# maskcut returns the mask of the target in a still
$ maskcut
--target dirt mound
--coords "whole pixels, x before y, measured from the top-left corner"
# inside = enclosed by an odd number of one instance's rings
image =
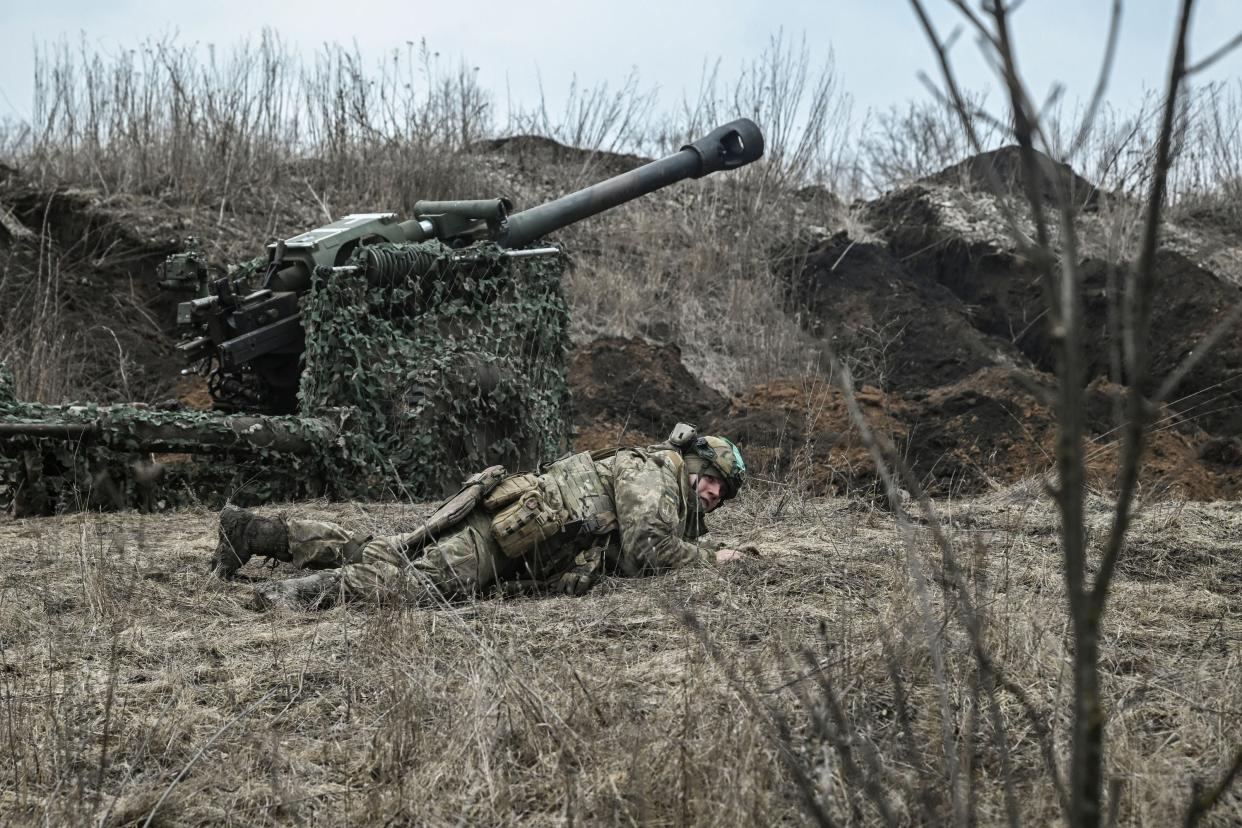
[[[640,441],[637,437],[663,438],[680,419],[702,425],[727,408],[727,399],[691,374],[682,362],[680,350],[674,344],[654,345],[641,340],[614,337],[599,339],[574,351],[570,357],[568,377],[579,435],[574,445],[584,450]]]
[[[627,172],[652,160],[635,155],[615,153],[599,150],[589,150],[562,144],[550,138],[536,135],[518,135],[507,137],[481,140],[470,146],[475,153],[499,155],[513,160],[520,169],[532,170],[544,173],[550,168],[575,167],[608,177]]]
[[[773,479],[816,493],[842,494],[876,487],[876,475],[870,455],[853,425],[841,392],[818,376],[778,379],[747,390],[732,401],[728,413],[711,424],[713,429],[731,437],[743,451],[753,475]],[[906,428],[899,415],[906,409],[904,401],[868,385],[857,392],[857,399],[872,428],[899,445],[906,437]]]
[[[889,439],[923,487],[936,494],[978,493],[1055,470],[1056,425],[1052,410],[1053,380],[1036,369],[995,366],[982,369],[960,381],[908,396],[864,386],[856,396],[871,429]],[[754,475],[820,493],[879,492],[881,485],[871,457],[851,419],[841,393],[818,376],[774,380],[747,390],[733,400],[727,413],[711,423],[710,428],[729,435],[742,447]],[[1149,435],[1141,477],[1142,490],[1201,500],[1237,497],[1242,491],[1242,441],[1214,438],[1166,409],[1158,414]],[[1085,450],[1089,485],[1103,492],[1114,489],[1119,466],[1119,432],[1113,427],[1123,388],[1099,380],[1086,389],[1088,416]]]
[[[1242,302],[1242,290],[1176,252],[1160,251],[1155,258],[1155,293],[1149,341],[1152,373],[1159,381],[1173,373],[1194,348]],[[1199,362],[1176,386],[1169,398],[1171,407],[1186,419],[1192,420],[1208,432],[1226,436],[1242,434],[1242,326],[1235,322],[1231,331],[1214,346],[1208,358]],[[1119,346],[1107,332],[1108,306],[1104,297],[1109,268],[1102,262],[1089,262],[1084,272],[1088,300],[1085,307],[1087,329],[1101,333],[1087,342],[1092,377],[1107,377],[1111,351]]]
[[[685,368],[675,347],[614,338],[598,340],[571,355],[570,384],[576,402],[577,450],[659,442],[677,417],[694,421],[707,431],[728,435],[742,448],[753,476],[814,494],[876,493],[881,484],[870,455],[850,417],[842,393],[819,375],[778,379],[747,389],[728,402],[694,378]],[[1034,367],[992,364],[930,388],[913,383],[905,392],[864,385],[856,396],[871,428],[894,445],[922,486],[936,494],[983,492],[1055,470],[1057,436],[1053,405],[1055,385],[1051,375]],[[1153,416],[1141,477],[1143,490],[1202,500],[1235,497],[1242,493],[1242,440],[1216,437],[1168,407]],[[1086,455],[1089,485],[1102,491],[1114,489],[1119,467],[1119,430],[1115,428],[1125,389],[1098,378],[1087,389]],[[924,345],[934,351],[935,340],[927,339]],[[864,247],[862,254],[884,258]]]
[[[654,345],[635,339],[605,338],[593,342],[571,354],[569,378],[578,433],[574,443],[576,450],[592,450],[622,445],[649,444],[661,441],[678,419],[696,422],[703,431],[727,435],[739,445],[754,476],[788,481],[813,493],[840,493],[873,486],[875,475],[866,450],[850,421],[841,393],[819,376],[775,380],[749,389],[730,401],[696,379],[683,365],[679,350],[673,345]],[[900,441],[905,427],[889,413],[903,403],[867,386],[857,397],[877,429]]]
[[[913,472],[929,490],[954,492],[986,490],[992,483],[1009,483],[1049,469],[1054,465],[1053,419],[1046,402],[1052,391],[1051,379],[1037,371],[988,367],[956,382],[935,389],[913,400],[905,419],[909,425],[908,438],[903,448]]]
[[[627,423],[602,417],[576,429],[573,441],[574,451],[593,451],[630,446],[649,446],[663,441],[667,436],[667,430],[663,433],[643,431],[633,428]]]
[[[957,186],[967,189],[995,193],[1026,198],[1027,177],[1020,148],[1016,145],[1010,145],[991,151],[977,154],[922,180],[925,184]],[[1035,151],[1036,162],[1043,172],[1039,184],[1040,197],[1048,204],[1057,204],[1058,188],[1077,206],[1090,209],[1098,202],[1099,191],[1096,186],[1080,176],[1068,165]]]
[[[13,327],[0,333],[12,337],[18,325],[33,326],[32,335],[64,345],[56,354],[70,363],[59,370],[74,373],[78,394],[100,401],[156,401],[170,396],[182,364],[170,336],[180,296],[163,293],[156,287],[155,267],[180,245],[181,223],[153,199],[133,196],[105,196],[90,190],[37,186],[11,167],[0,170],[0,248],[4,255],[0,267],[9,277],[0,281],[0,329],[7,323]],[[26,366],[14,366],[15,373],[29,373]]]
[[[934,387],[958,380],[991,365],[1022,365],[1027,362],[1008,340],[980,328],[973,317],[974,311],[949,289],[922,272],[908,268],[884,245],[857,241],[842,232],[809,251],[803,268],[789,279],[789,304],[804,312],[804,325],[810,333],[827,338],[838,357],[849,365],[857,381],[903,392]]]
[[[1055,468],[1057,433],[1052,407],[1053,381],[1047,373],[1026,369],[988,368],[957,383],[938,388],[910,402],[901,415],[908,436],[903,450],[916,475],[933,491],[974,492],[996,485],[1006,485]],[[1145,490],[1169,491],[1195,500],[1236,496],[1242,489],[1242,467],[1211,461],[1218,441],[1166,409],[1160,410],[1149,433],[1141,480]],[[1120,450],[1119,431],[1114,427],[1124,388],[1099,379],[1086,389],[1088,417],[1086,454],[1089,485],[1105,491],[1115,488]]]
[[[1003,236],[981,241],[951,224],[942,200],[930,189],[915,187],[877,199],[869,208],[873,217],[880,217],[892,256],[914,275],[910,277],[946,288],[949,298],[931,314],[961,316],[978,332],[1042,370],[1053,371],[1055,359],[1046,324],[1040,274],[1031,263],[1011,249]],[[1155,293],[1161,299],[1154,304],[1149,342],[1154,377],[1168,377],[1205,336],[1242,300],[1242,289],[1173,250],[1161,250],[1155,258]],[[1173,408],[1211,432],[1226,435],[1242,433],[1242,338],[1236,332],[1217,343],[1211,358],[1203,361],[1178,384],[1171,399]],[[1084,344],[1088,379],[1111,379],[1119,344],[1110,332],[1110,286],[1126,284],[1128,265],[1113,267],[1097,259],[1082,261],[1086,323],[1090,335]],[[963,337],[950,325],[945,328],[950,350]]]

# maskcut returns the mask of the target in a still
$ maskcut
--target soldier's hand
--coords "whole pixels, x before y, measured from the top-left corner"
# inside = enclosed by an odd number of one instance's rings
[[[737,549],[725,548],[716,550],[716,560],[717,564],[732,561],[742,560],[746,557],[759,557],[760,553],[756,547],[748,544]]]
[[[594,585],[597,579],[593,573],[570,570],[561,576],[555,590],[568,596],[579,597],[586,594]]]

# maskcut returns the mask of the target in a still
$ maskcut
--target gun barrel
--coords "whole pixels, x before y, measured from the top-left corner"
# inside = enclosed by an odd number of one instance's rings
[[[464,218],[492,221],[502,221],[513,207],[508,198],[493,198],[491,199],[457,200],[421,200],[415,203],[414,212],[416,216],[440,215],[448,213]]]
[[[764,150],[763,136],[758,126],[748,119],[742,118],[722,126],[673,154],[547,203],[508,216],[506,228],[496,241],[503,247],[519,247],[565,226],[687,178],[698,178],[720,170],[736,169],[760,158]]]

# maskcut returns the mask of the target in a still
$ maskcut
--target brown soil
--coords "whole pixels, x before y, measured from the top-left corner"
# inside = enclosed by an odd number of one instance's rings
[[[979,326],[974,318],[975,310],[944,285],[902,264],[885,245],[855,241],[842,233],[811,250],[801,271],[790,278],[790,306],[804,310],[808,331],[827,340],[837,355],[868,373],[861,378],[901,392],[934,387],[969,376],[982,368],[999,364],[1025,364],[1026,360],[1008,341]]]
[[[733,400],[728,414],[711,423],[711,428],[734,439],[745,454],[752,473],[765,478],[788,481],[816,493],[843,493],[875,486],[874,466],[858,431],[853,427],[842,393],[818,376],[775,380],[749,389]],[[899,415],[905,410],[905,402],[868,385],[856,393],[859,405],[874,430],[897,444],[905,438],[906,428]]]
[[[196,375],[182,376],[176,387],[176,399],[187,408],[195,410],[211,410],[213,403],[206,379]]]
[[[1045,372],[1053,370],[1054,358],[1043,314],[1044,303],[1038,270],[1008,247],[999,228],[994,241],[969,240],[946,226],[932,191],[917,185],[885,196],[869,206],[871,217],[884,227],[893,254],[911,271],[948,289],[957,307],[969,310],[969,320],[980,332],[1015,348],[1031,363]],[[1168,376],[1221,319],[1242,301],[1241,289],[1175,251],[1164,250],[1157,254],[1154,267],[1155,296],[1149,337],[1152,374],[1157,377]],[[1180,382],[1171,397],[1172,408],[1214,434],[1230,435],[1242,433],[1242,338],[1237,327],[1215,346],[1211,358],[1203,361]],[[1124,284],[1128,275],[1124,266],[1111,273],[1105,262],[1088,259],[1082,263],[1084,279],[1087,379],[1113,378],[1116,342],[1110,334],[1108,296],[1109,283]]]
[[[727,408],[727,400],[691,374],[682,362],[680,350],[674,345],[654,346],[640,340],[612,337],[597,340],[572,352],[569,364],[569,380],[573,396],[576,424],[583,429],[602,421],[616,425],[618,438],[625,431],[636,434],[666,436],[673,425],[682,420],[702,425],[711,415]]]
[[[636,446],[653,445],[663,440],[666,434],[657,435],[653,432],[646,432],[630,428],[626,424],[606,419],[602,419],[577,428],[573,441],[574,451],[595,451],[627,446]]]
[[[599,382],[608,372],[590,361],[626,358],[637,369],[646,389],[679,388],[686,374],[675,348],[628,340],[604,340],[575,353],[573,379],[595,376],[592,386],[573,385],[574,395],[588,393],[589,406],[579,406],[580,430],[575,446],[580,450],[656,442],[676,420],[695,417],[704,430],[727,435],[738,443],[755,478],[783,482],[815,494],[877,491],[879,483],[871,457],[851,419],[840,391],[818,376],[779,379],[742,391],[723,409],[694,409],[685,396],[661,395],[659,408],[640,416],[633,393],[599,394]],[[986,491],[1054,470],[1057,435],[1051,405],[1054,386],[1050,375],[1031,368],[989,366],[957,381],[903,395],[866,385],[855,394],[871,429],[895,446],[920,484],[936,493],[966,493]],[[1242,440],[1216,438],[1165,407],[1153,420],[1140,481],[1145,491],[1199,500],[1231,498],[1242,494]],[[1102,491],[1114,488],[1118,472],[1119,433],[1113,426],[1124,389],[1099,379],[1086,389],[1088,416],[1085,439],[1089,486]]]
[[[1050,376],[1036,371],[994,368],[983,370],[963,381],[937,389],[909,408],[909,437],[906,450],[914,470],[935,490],[978,491],[989,486],[1010,484],[1055,467],[1057,433],[1051,406],[1053,387]],[[1144,488],[1199,500],[1235,496],[1241,491],[1239,469],[1204,461],[1200,448],[1212,438],[1163,408],[1148,432],[1147,451],[1141,477]],[[1120,434],[1112,425],[1124,389],[1099,380],[1086,389],[1088,412],[1086,449],[1088,484],[1102,491],[1115,488]]]

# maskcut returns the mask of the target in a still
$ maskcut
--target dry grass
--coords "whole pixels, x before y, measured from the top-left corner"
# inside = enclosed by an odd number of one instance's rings
[[[156,516],[84,515],[0,524],[5,563],[0,599],[0,741],[0,821],[8,824],[141,825],[155,811],[154,824],[608,823],[758,825],[807,820],[810,806],[798,778],[837,825],[882,822],[866,791],[871,780],[899,824],[937,824],[948,817],[946,732],[982,825],[1001,821],[1009,788],[1026,823],[1052,823],[1059,810],[1028,716],[1009,694],[1000,695],[1010,770],[1005,773],[988,716],[981,717],[975,663],[953,617],[953,599],[932,589],[933,631],[946,660],[945,697],[935,678],[903,533],[888,515],[848,500],[786,502],[776,518],[769,494],[752,494],[719,523],[721,541],[756,543],[764,556],[728,570],[606,582],[588,597],[488,601],[431,611],[353,607],[259,615],[248,609],[245,584],[221,584],[202,574],[214,540],[212,515],[195,511]],[[1237,577],[1242,511],[1236,504],[1169,503],[1144,509],[1106,627],[1105,687],[1112,712],[1109,764],[1119,779],[1121,824],[1166,825],[1181,819],[1193,779],[1215,776],[1235,742],[1242,705],[1242,587]],[[1022,485],[984,500],[943,504],[997,657],[1052,730],[1059,754],[1066,732],[1068,657],[1054,513],[1051,504]],[[412,521],[419,507],[318,503],[298,509],[375,530]],[[932,572],[939,557],[927,532],[915,530],[913,553]],[[1234,792],[1207,821],[1233,825],[1242,815],[1242,799]],[[1109,504],[1093,500],[1091,518],[1103,527]],[[829,725],[826,712],[837,699],[844,725]],[[845,763],[840,745],[850,746],[856,767]]]
[[[38,256],[33,269],[18,260],[6,258],[0,266],[0,362],[11,366],[18,387],[26,399],[47,400],[65,399],[88,384],[88,353],[80,332],[66,322],[62,294],[62,270],[59,258]]]

